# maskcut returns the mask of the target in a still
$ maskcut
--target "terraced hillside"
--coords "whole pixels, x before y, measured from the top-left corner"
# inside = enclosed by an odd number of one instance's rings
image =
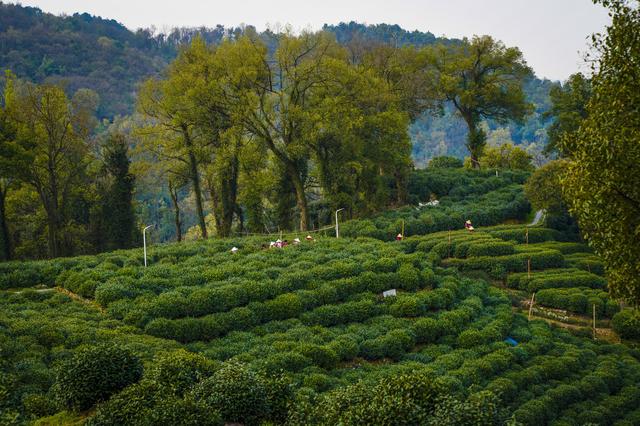
[[[264,249],[265,238],[242,238],[150,247],[150,265],[144,268],[140,249],[44,262],[2,264],[0,308],[0,419],[5,423],[25,424],[40,417],[42,424],[84,422],[91,424],[327,424],[418,424],[631,425],[640,423],[640,351],[631,344],[616,344],[603,339],[594,340],[578,326],[571,332],[520,312],[520,303],[535,291],[538,305],[584,314],[596,303],[599,318],[609,318],[620,307],[603,293],[606,287],[601,264],[586,247],[553,230],[520,226],[497,226],[468,231],[439,232],[388,242],[368,237],[334,239],[325,237],[280,249]],[[108,377],[114,354],[131,377],[117,386],[83,399],[93,377]],[[383,298],[382,291],[396,289],[397,295]],[[76,374],[88,365],[93,373],[87,376]],[[98,361],[109,354],[107,368]]]

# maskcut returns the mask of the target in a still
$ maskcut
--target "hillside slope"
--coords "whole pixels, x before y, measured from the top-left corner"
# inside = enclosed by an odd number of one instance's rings
[[[38,262],[17,262],[0,264],[0,419],[12,418],[20,423],[51,415],[66,419],[87,417],[87,412],[65,413],[51,401],[63,399],[68,389],[59,386],[61,368],[88,348],[106,343],[131,353],[145,364],[140,381],[96,400],[90,424],[166,424],[185,415],[192,424],[217,424],[238,422],[300,425],[319,424],[503,424],[513,417],[522,425],[561,424],[634,425],[640,420],[640,353],[632,346],[591,339],[591,330],[579,322],[571,326],[573,334],[537,318],[565,321],[562,309],[579,316],[596,304],[600,333],[620,307],[606,295],[602,264],[582,243],[571,242],[558,230],[520,225],[478,226],[474,233],[465,230],[437,232],[425,225],[442,223],[431,211],[419,214],[422,227],[412,228],[415,235],[398,242],[360,236],[354,222],[349,230],[355,238],[338,238],[317,234],[315,240],[280,248],[266,248],[270,235],[150,246],[148,268],[143,265],[142,249]],[[494,177],[475,176],[475,182],[448,180],[445,172],[440,180],[425,174],[423,181],[449,195],[443,210],[465,212],[481,187],[489,195],[497,183],[517,194],[518,186]],[[540,300],[531,321],[520,312],[532,292],[537,292]],[[506,204],[490,207],[499,218],[518,217],[521,209]],[[388,230],[383,221],[369,232],[384,239]],[[80,379],[78,386],[91,386],[91,376]],[[396,289],[396,296],[383,297],[382,291]]]

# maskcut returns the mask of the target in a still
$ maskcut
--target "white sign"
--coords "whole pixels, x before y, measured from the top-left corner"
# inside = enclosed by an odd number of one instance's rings
[[[397,294],[396,289],[391,289],[383,292],[383,297],[386,297],[384,298],[391,296],[397,296]]]

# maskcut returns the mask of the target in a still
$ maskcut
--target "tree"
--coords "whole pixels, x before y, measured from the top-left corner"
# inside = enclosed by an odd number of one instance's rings
[[[88,159],[87,140],[95,124],[94,115],[98,100],[94,93],[86,90],[79,90],[72,99],[68,98],[62,88],[54,85],[43,85],[23,84],[10,76],[7,81],[5,92],[6,111],[16,130],[16,136],[13,146],[16,154],[13,158],[18,163],[15,168],[20,180],[30,185],[37,191],[47,215],[48,239],[48,247],[50,258],[68,253],[63,244],[62,230],[68,223],[69,213],[68,204],[85,169]]]
[[[0,102],[0,260],[10,260],[13,256],[13,250],[7,215],[6,203],[8,191],[14,182],[15,170],[14,171],[16,151],[11,142],[15,139],[15,131],[4,109],[4,102]]]
[[[551,109],[544,115],[547,117],[553,117],[553,121],[548,130],[548,143],[545,148],[545,152],[549,153],[556,152],[564,157],[570,156],[573,150],[570,144],[571,138],[563,138],[563,136],[576,132],[579,129],[581,122],[587,118],[587,105],[591,96],[592,89],[590,80],[580,73],[577,73],[570,76],[566,83],[561,86],[555,86],[551,88],[549,95],[552,105]]]
[[[136,221],[132,203],[135,179],[129,170],[130,162],[128,152],[128,145],[125,136],[121,134],[113,134],[108,137],[103,149],[104,153],[104,168],[108,175],[109,182],[102,204],[104,229],[107,239],[107,249],[111,250],[128,248],[132,247],[136,230]]]
[[[524,187],[525,193],[531,204],[535,210],[545,210],[545,221],[547,226],[567,232],[573,232],[578,233],[577,225],[575,221],[569,214],[568,207],[563,194],[561,182],[565,175],[569,164],[566,160],[554,160],[535,170],[526,182]]]
[[[149,151],[163,160],[169,160],[183,163],[186,167],[195,197],[196,209],[201,236],[206,239],[208,235],[205,220],[201,179],[199,167],[205,155],[202,148],[209,142],[199,134],[194,122],[192,99],[188,95],[191,83],[188,72],[194,62],[199,62],[198,57],[190,54],[190,50],[183,50],[167,71],[166,78],[162,80],[152,79],[146,81],[142,87],[138,100],[138,109],[150,119],[146,126],[141,130],[142,135],[146,136],[145,145]]]
[[[471,160],[474,168],[480,168],[478,161],[486,144],[486,132],[480,127],[481,119],[492,119],[499,123],[505,123],[511,120],[521,123],[532,107],[526,102],[522,86],[524,80],[531,76],[531,70],[526,64],[519,49],[514,47],[508,48],[488,36],[476,37],[469,41],[465,38],[461,43],[450,46],[440,46],[436,48],[435,65],[439,73],[439,89],[441,98],[453,104],[457,112],[464,120],[468,128],[467,147],[471,155]]]
[[[593,44],[600,57],[593,64],[592,95],[587,107],[587,116],[576,132],[566,135],[561,145],[572,146],[571,160],[562,183],[572,212],[577,219],[584,236],[604,261],[608,277],[608,287],[614,297],[621,298],[634,305],[640,304],[640,191],[640,117],[638,110],[640,100],[640,10],[625,0],[603,0],[598,2],[609,8],[612,21],[605,34],[593,36]]]
[[[479,160],[480,168],[495,169],[528,170],[533,170],[533,166],[531,163],[532,157],[523,149],[510,143],[506,143],[499,146],[490,146],[484,149],[483,153]]]

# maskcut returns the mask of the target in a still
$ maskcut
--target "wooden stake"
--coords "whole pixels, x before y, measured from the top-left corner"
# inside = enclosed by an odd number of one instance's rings
[[[528,246],[529,238],[529,232],[528,227],[526,227],[525,238],[526,242],[526,246]]]
[[[532,311],[534,303],[535,297],[535,291],[532,295],[531,301],[530,302],[530,306],[528,316],[528,320],[530,320],[531,319]]]
[[[596,307],[594,303],[593,306],[593,339],[596,340]]]
[[[528,279],[530,279],[531,269],[531,259],[529,258],[527,262],[528,270],[527,268],[528,275]]]

